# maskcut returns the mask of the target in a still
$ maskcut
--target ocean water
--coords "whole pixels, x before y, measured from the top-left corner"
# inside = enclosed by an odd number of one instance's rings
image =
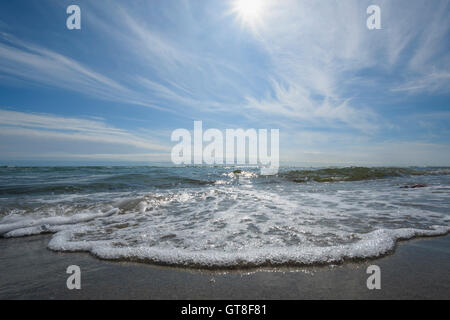
[[[1,167],[0,172],[0,237],[7,238],[53,233],[47,248],[57,251],[85,251],[103,259],[136,261],[167,265],[207,268],[239,268],[246,267],[337,263],[350,259],[373,258],[393,251],[397,241],[415,237],[444,235],[450,231],[450,168],[326,168],[322,169],[282,168],[277,176],[260,176],[257,168],[212,167]]]

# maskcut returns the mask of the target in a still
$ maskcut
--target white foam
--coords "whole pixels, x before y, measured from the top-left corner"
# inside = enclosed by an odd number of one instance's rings
[[[58,216],[34,219],[30,219],[26,218],[13,223],[0,224],[0,236],[4,236],[9,234],[10,237],[14,235],[14,230],[23,230],[24,235],[28,234],[36,234],[31,232],[39,230],[39,229],[44,230],[48,229],[51,226],[63,225],[67,225],[91,221],[97,218],[102,217],[106,217],[118,213],[119,209],[115,208],[106,212],[94,213],[83,213],[77,214],[70,216]],[[17,232],[18,236],[21,232]]]
[[[67,225],[41,225],[37,226],[24,228],[21,228],[10,231],[4,234],[3,237],[7,238],[20,237],[35,235],[46,233],[55,233],[59,231],[63,230],[67,228]]]
[[[71,241],[73,233],[77,230],[70,230],[57,233],[47,246],[51,249],[58,251],[87,251],[100,258],[114,260],[133,260],[171,265],[194,266],[209,268],[263,266],[290,265],[305,265],[341,262],[348,259],[374,258],[387,253],[394,249],[396,241],[409,239],[419,236],[434,236],[448,234],[450,227],[434,226],[434,230],[404,229],[391,230],[385,229],[377,230],[367,234],[359,241],[353,244],[327,247],[309,247],[295,246],[283,248],[264,248],[234,252],[225,252],[213,250],[198,251],[184,250],[170,250],[159,248],[141,246],[135,247],[118,248],[113,246],[111,241]]]
[[[140,194],[114,194],[107,202],[96,198],[85,204],[66,208],[71,204],[64,203],[62,216],[54,216],[62,210],[59,204],[45,204],[46,211],[38,210],[30,215],[16,212],[0,220],[0,237],[16,237],[50,232],[55,233],[49,244],[49,249],[61,251],[86,251],[105,259],[129,259],[163,264],[208,267],[240,267],[247,266],[332,263],[354,258],[359,259],[377,257],[394,249],[396,241],[413,237],[442,235],[448,233],[449,216],[445,211],[449,199],[426,189],[415,192],[407,192],[388,181],[353,184],[319,184],[302,185],[296,184],[257,184],[249,178],[242,184],[236,179],[230,184],[220,184]]]
[[[257,178],[258,176],[258,174],[254,172],[241,170],[242,171],[235,171],[227,173],[223,173],[222,176],[226,176],[230,178]]]

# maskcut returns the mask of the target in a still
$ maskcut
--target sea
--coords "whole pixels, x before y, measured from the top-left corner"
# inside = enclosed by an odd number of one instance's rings
[[[0,166],[0,239],[52,234],[48,249],[60,252],[88,252],[101,259],[138,262],[179,267],[214,269],[237,269],[251,267],[295,266],[321,264],[334,264],[346,261],[374,258],[394,252],[398,241],[421,237],[447,235],[450,230],[450,168],[331,167],[321,168],[281,167],[277,175],[269,176],[260,175],[260,169],[249,167],[93,166],[85,167],[24,167]]]

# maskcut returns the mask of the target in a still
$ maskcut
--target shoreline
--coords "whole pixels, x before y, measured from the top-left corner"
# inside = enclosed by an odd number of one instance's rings
[[[190,299],[194,300],[211,299],[225,300],[234,299],[286,299],[290,300],[303,299],[450,299],[450,235],[416,238],[406,241],[399,241],[392,253],[377,258],[358,261],[347,261],[339,264],[290,267],[214,270],[161,266],[135,262],[102,260],[83,252],[55,252],[46,248],[51,235],[42,235],[22,238],[0,239],[0,299]],[[81,269],[81,290],[67,290],[66,285],[67,275],[66,268],[70,265],[78,265]],[[376,264],[381,268],[381,290],[367,290],[366,281],[369,276],[366,272],[367,266]]]
[[[394,255],[397,247],[410,241],[419,240],[428,240],[432,238],[436,238],[450,236],[450,231],[444,234],[440,234],[423,236],[423,235],[405,239],[396,239],[393,248],[384,253],[371,257],[355,257],[351,258],[345,257],[341,260],[335,261],[320,261],[308,263],[298,262],[293,261],[288,263],[282,262],[278,264],[273,264],[269,263],[252,265],[248,264],[225,266],[194,264],[190,263],[185,265],[181,265],[176,263],[168,263],[156,260],[135,257],[123,258],[105,258],[95,254],[90,251],[78,250],[70,251],[58,250],[46,247],[47,249],[56,253],[63,253],[88,254],[98,260],[108,262],[132,263],[149,265],[155,267],[159,267],[197,272],[243,272],[243,273],[256,271],[291,270],[306,268],[312,268],[343,265],[348,264],[355,264],[373,261],[389,256]],[[43,235],[53,235],[53,233],[48,233]],[[38,237],[39,235],[31,235]]]

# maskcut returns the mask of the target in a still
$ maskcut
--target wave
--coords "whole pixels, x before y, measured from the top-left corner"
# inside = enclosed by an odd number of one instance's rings
[[[447,168],[363,168],[359,167],[316,169],[281,168],[278,176],[260,176],[257,169],[231,167],[216,169],[157,169],[86,171],[69,174],[22,174],[4,175],[0,194],[6,192],[45,193],[44,195],[0,197],[0,238],[7,238],[52,233],[48,248],[58,251],[87,251],[101,259],[138,261],[155,264],[216,269],[337,263],[353,259],[375,258],[393,251],[397,241],[415,237],[446,235],[449,231],[449,201]],[[339,184],[314,184],[297,185],[291,182],[357,181],[401,176],[405,179],[385,180],[355,186],[351,183]],[[399,184],[414,188],[419,187],[419,182],[430,186],[416,191],[399,188]],[[415,179],[409,178],[418,175],[431,175]]]
[[[77,235],[89,231],[89,226],[84,224],[93,220],[109,217],[120,213],[119,209],[115,208],[108,211],[91,214],[79,214],[68,217],[50,217],[38,219],[26,219],[19,221],[0,225],[0,236],[6,238],[20,237],[48,233],[54,234],[48,245],[49,250],[61,252],[88,252],[100,259],[116,261],[129,261],[168,266],[207,269],[240,269],[260,267],[283,267],[334,264],[352,260],[360,260],[376,258],[393,252],[398,241],[411,239],[417,237],[430,237],[446,235],[450,232],[450,227],[435,225],[427,229],[408,228],[392,229],[380,229],[364,234],[357,235],[359,240],[353,243],[327,246],[295,246],[260,248],[251,248],[235,251],[178,249],[153,246],[132,246],[118,239],[77,240]]]
[[[101,212],[93,214],[91,213],[81,213],[70,216],[58,216],[35,219],[26,218],[19,221],[2,224],[0,226],[0,236],[7,238],[14,237],[20,237],[45,233],[53,233],[60,230],[60,229],[74,224],[91,221],[98,218],[110,216],[119,212],[119,209],[115,208],[105,212]]]
[[[330,168],[306,170],[293,170],[279,174],[280,176],[297,183],[302,183],[311,181],[320,182],[329,182],[352,181],[371,180],[392,177],[415,176],[432,174],[432,171],[411,169],[407,168],[381,167],[377,168],[361,167],[348,167],[344,168]]]
[[[106,178],[98,179],[91,182],[74,182],[58,183],[18,185],[14,185],[0,186],[0,195],[21,195],[44,194],[67,194],[89,192],[103,191],[107,192],[128,190],[133,188],[142,187],[154,187],[165,188],[181,186],[198,186],[214,184],[214,181],[203,180],[180,176],[159,176],[143,174],[124,174],[120,175],[116,175]]]
[[[360,260],[379,257],[393,251],[398,241],[411,239],[415,237],[429,237],[449,234],[450,228],[442,226],[434,226],[434,230],[425,230],[408,228],[402,229],[381,229],[363,235],[361,240],[353,244],[324,247],[308,247],[262,248],[233,252],[227,252],[212,250],[198,251],[166,249],[142,246],[136,247],[120,247],[120,243],[113,241],[72,241],[73,235],[77,230],[67,230],[58,232],[47,245],[50,250],[68,252],[88,252],[101,259],[139,262],[170,266],[207,269],[238,269],[260,267],[298,266],[341,263],[350,260]]]
[[[67,252],[76,251],[86,251],[101,259],[135,261],[154,264],[211,269],[237,269],[253,267],[292,266],[338,263],[354,259],[375,258],[393,251],[397,241],[416,237],[446,235],[449,231],[448,216],[419,208],[402,207],[395,205],[400,197],[403,201],[409,195],[398,189],[378,194],[379,203],[373,203],[373,191],[334,193],[313,193],[290,189],[285,192],[275,191],[268,185],[267,190],[213,185],[207,188],[135,195],[130,194],[99,205],[97,196],[90,204],[95,207],[64,210],[56,214],[40,208],[28,214],[9,214],[0,220],[0,237],[8,238],[50,233],[54,234],[48,245],[51,250]],[[440,197],[428,192],[427,200],[440,199]],[[371,203],[366,206],[362,204],[370,193]],[[50,204],[61,209],[61,203]],[[417,198],[411,195],[415,202]]]

